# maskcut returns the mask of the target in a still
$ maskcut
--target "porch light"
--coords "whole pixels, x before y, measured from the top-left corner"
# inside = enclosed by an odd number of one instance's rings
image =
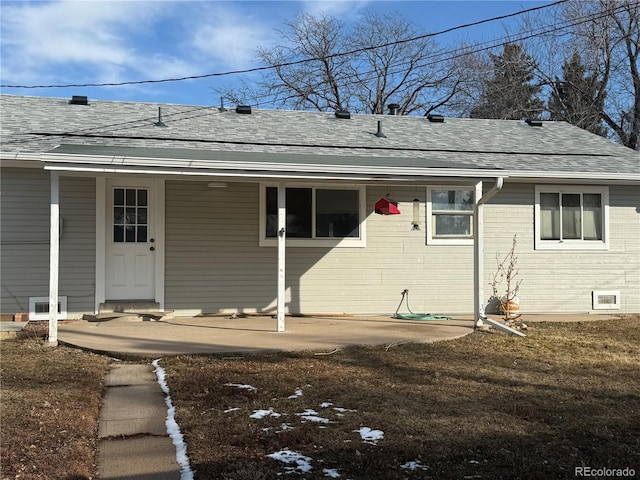
[[[420,230],[420,224],[419,220],[420,210],[420,201],[417,197],[413,201],[413,211],[412,230]]]

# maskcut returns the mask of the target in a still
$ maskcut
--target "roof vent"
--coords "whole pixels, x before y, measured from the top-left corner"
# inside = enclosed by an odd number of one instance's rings
[[[219,112],[224,112],[228,110],[224,107],[224,97],[221,97],[220,100],[220,107],[218,108]]]
[[[341,119],[350,119],[351,115],[349,111],[347,110],[337,110],[335,113],[335,117]]]
[[[444,123],[444,117],[441,115],[430,114],[426,116],[428,120],[433,123]]]
[[[252,112],[251,106],[245,105],[240,105],[236,107],[236,113],[241,114],[251,114]]]
[[[536,119],[530,119],[529,118],[525,119],[525,121],[528,125],[532,126],[541,127],[543,124],[542,120]]]
[[[162,112],[161,107],[158,107],[158,120],[154,125],[158,127],[166,127],[166,125],[162,120]]]
[[[375,134],[376,137],[382,138],[386,138],[386,136],[382,131],[382,125],[381,127],[382,122],[378,120],[377,125],[377,131]]]
[[[69,104],[78,105],[88,105],[88,97],[86,96],[78,96],[74,95],[69,102]]]
[[[400,114],[400,105],[396,103],[392,103],[394,104],[390,104],[386,107],[389,109],[389,115],[395,116]]]

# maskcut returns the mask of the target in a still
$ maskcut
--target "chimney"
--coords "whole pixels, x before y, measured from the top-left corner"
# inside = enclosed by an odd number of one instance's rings
[[[396,116],[396,115],[400,115],[400,105],[395,103],[391,104],[389,104],[387,108],[389,109],[389,115]]]

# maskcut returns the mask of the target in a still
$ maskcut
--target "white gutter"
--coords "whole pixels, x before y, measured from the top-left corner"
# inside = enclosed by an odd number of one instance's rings
[[[495,185],[488,191],[478,199],[475,205],[474,226],[474,327],[481,325],[481,321],[485,318],[484,289],[484,270],[483,266],[484,240],[483,206],[502,189],[504,181],[504,177],[497,177]],[[480,193],[482,190],[482,182],[479,182]]]

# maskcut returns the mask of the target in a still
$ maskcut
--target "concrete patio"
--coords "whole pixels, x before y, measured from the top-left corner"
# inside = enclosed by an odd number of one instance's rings
[[[470,316],[454,320],[411,321],[394,319],[389,317],[286,317],[286,331],[277,333],[277,320],[268,316],[252,316],[244,318],[234,318],[215,316],[181,317],[159,321],[145,321],[128,317],[101,322],[92,322],[80,320],[59,325],[58,338],[61,343],[116,356],[148,358],[169,355],[232,352],[254,352],[300,350],[330,350],[351,345],[367,345],[409,342],[431,342],[461,337],[473,331],[473,322]]]

